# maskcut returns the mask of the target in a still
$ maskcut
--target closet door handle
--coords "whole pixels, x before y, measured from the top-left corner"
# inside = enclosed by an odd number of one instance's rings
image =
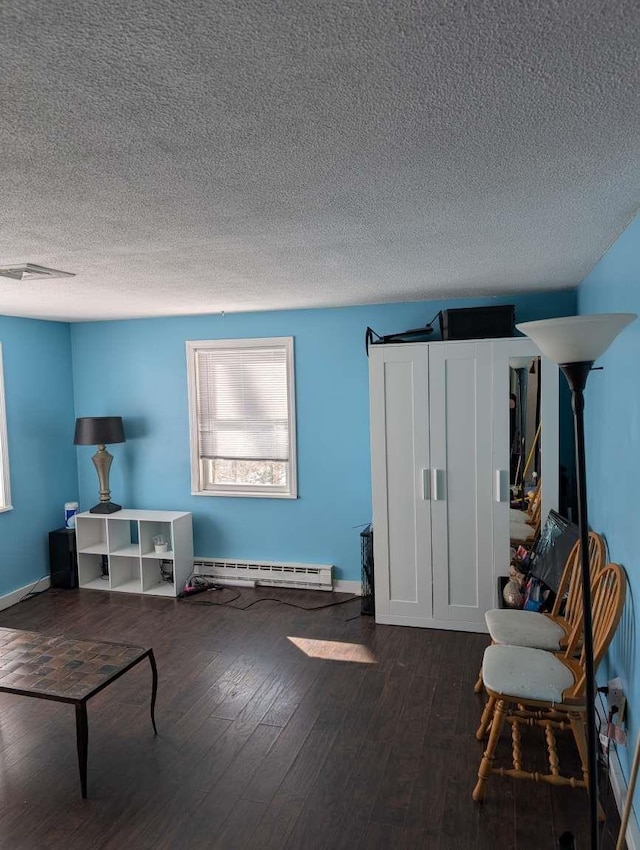
[[[430,471],[428,468],[424,468],[421,470],[422,482],[422,500],[430,500],[431,496],[430,489],[430,479],[429,477]]]
[[[508,492],[507,471],[505,470],[495,469],[494,488],[494,500],[499,503],[508,501]]]
[[[444,474],[445,470],[441,469],[434,469],[432,471],[432,485],[431,496],[432,500],[437,501],[443,500],[445,498],[444,493]]]

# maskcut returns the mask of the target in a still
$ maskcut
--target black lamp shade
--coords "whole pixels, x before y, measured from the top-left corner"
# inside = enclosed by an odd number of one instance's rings
[[[76,419],[74,445],[105,445],[125,442],[125,437],[122,418],[113,416],[111,417],[82,417]]]

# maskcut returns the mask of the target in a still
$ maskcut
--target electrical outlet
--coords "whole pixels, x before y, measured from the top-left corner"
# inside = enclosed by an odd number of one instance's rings
[[[607,725],[607,737],[619,744],[625,746],[626,744],[627,733],[623,726],[626,704],[626,698],[622,686],[622,680],[618,677],[608,681],[607,704],[607,710],[610,721]]]

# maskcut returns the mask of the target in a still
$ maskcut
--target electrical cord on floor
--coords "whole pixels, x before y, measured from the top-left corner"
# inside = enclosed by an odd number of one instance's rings
[[[18,600],[20,602],[24,601],[29,598],[31,598],[46,592],[50,588],[46,588],[40,591],[35,590],[38,584],[50,576],[46,575],[41,577],[34,582],[29,591]]]
[[[235,595],[230,599],[221,602],[205,599],[189,599],[189,597],[181,597],[181,601],[186,601],[195,604],[215,606],[228,607],[238,610],[246,610],[257,604],[264,602],[275,602],[289,607],[293,607],[301,610],[310,611],[320,610],[341,605],[355,601],[360,601],[360,597],[356,595],[344,600],[340,600],[316,606],[306,606],[291,602],[286,601],[275,597],[264,597],[254,600],[246,605],[233,605],[232,603],[242,597],[242,593],[238,590]],[[217,591],[227,588],[222,585],[218,585],[207,589],[210,591]]]
[[[357,596],[354,596],[349,599],[336,601],[318,606],[312,606],[308,607],[285,601],[280,599],[267,597],[255,600],[244,606],[233,606],[231,607],[241,608],[241,610],[246,610],[256,604],[267,601],[277,602],[283,605],[300,609],[300,610],[313,611],[337,606],[361,599]]]

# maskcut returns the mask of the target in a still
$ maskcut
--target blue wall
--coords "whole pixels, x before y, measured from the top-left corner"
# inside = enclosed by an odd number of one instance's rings
[[[368,396],[368,368],[364,348],[364,331],[368,325],[383,334],[427,324],[442,307],[486,304],[488,299],[447,302],[422,302],[333,309],[289,311],[74,324],[71,328],[76,416],[123,415],[128,441],[109,448],[115,457],[111,478],[112,498],[130,508],[190,510],[194,516],[194,544],[196,555],[335,564],[338,579],[359,579],[359,528],[371,519]],[[295,338],[296,390],[299,500],[191,497],[185,342],[190,339],[291,336]],[[576,291],[491,299],[490,303],[516,303],[519,321],[576,313]],[[88,509],[97,499],[97,480],[90,458],[93,449],[79,449],[78,466],[81,509]]]
[[[76,452],[73,445],[74,423],[70,336],[69,326],[65,324],[0,316],[0,341],[3,350],[11,492],[14,510],[0,513],[0,596],[32,583],[49,572],[47,532],[64,524],[64,501],[78,499]]]
[[[625,613],[601,677],[621,675],[628,695],[631,741],[634,742],[640,728],[640,674],[636,669],[638,654],[638,629],[635,624],[640,601],[640,557],[638,551],[638,485],[640,475],[640,320],[624,331],[598,363],[605,371],[592,373],[587,386],[585,407],[589,517],[591,527],[606,535],[611,559],[626,567],[629,589]],[[579,313],[618,312],[640,312],[640,217],[636,218],[583,282],[578,291]],[[618,748],[624,768],[628,772],[629,749]],[[636,811],[640,801],[639,790],[635,798]]]

